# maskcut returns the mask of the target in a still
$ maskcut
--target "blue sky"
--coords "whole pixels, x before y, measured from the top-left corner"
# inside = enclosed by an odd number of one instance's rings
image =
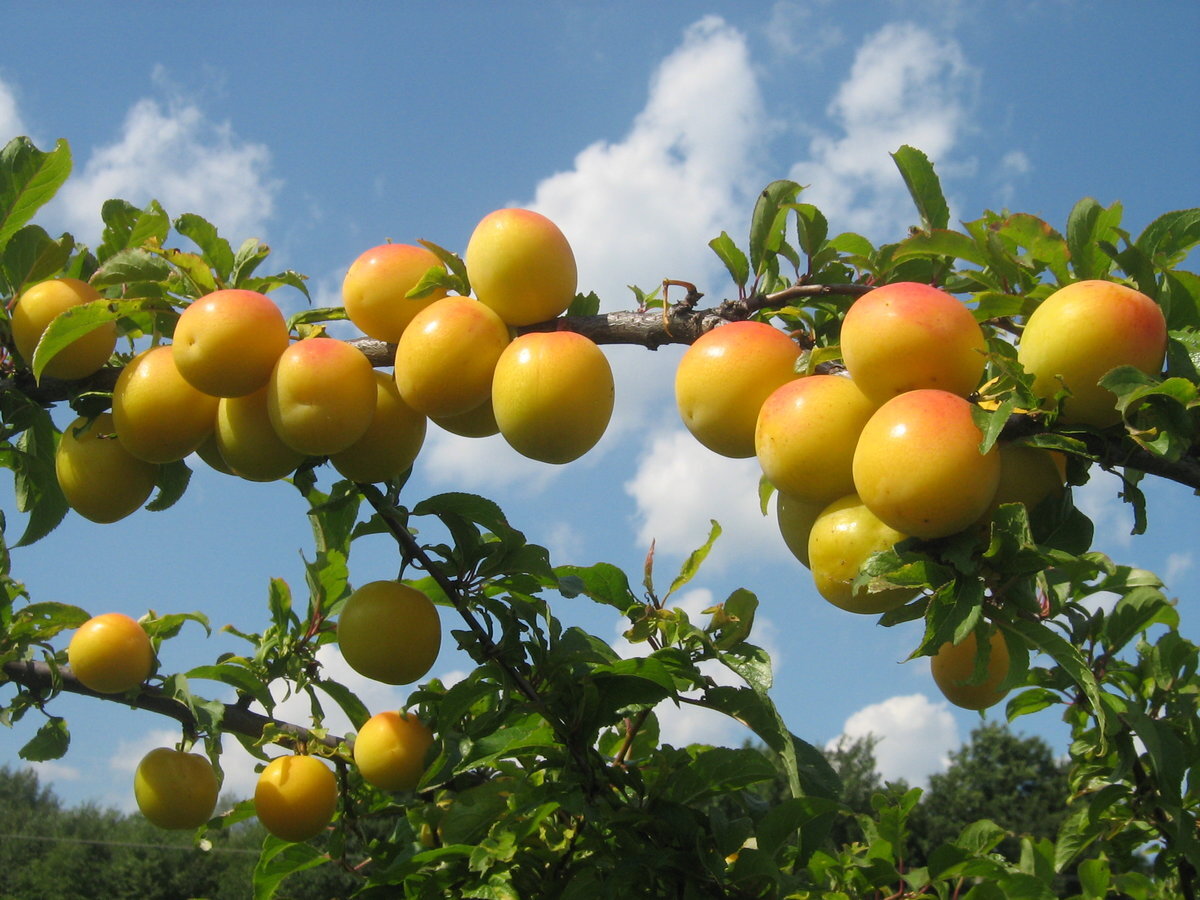
[[[977,2],[867,2],[848,5],[814,1],[740,4],[340,4],[204,4],[76,6],[67,21],[30,6],[5,10],[6,53],[0,61],[0,140],[28,133],[43,147],[64,136],[72,143],[76,173],[41,223],[95,241],[100,203],[113,195],[208,216],[235,244],[253,234],[272,244],[274,264],[306,272],[317,305],[336,305],[343,272],[360,252],[378,243],[426,238],[461,252],[477,219],[501,205],[530,205],[556,219],[576,249],[582,290],[595,290],[608,310],[630,308],[629,283],[648,289],[667,277],[697,282],[714,302],[730,292],[707,242],[723,229],[743,242],[754,192],[776,177],[798,179],[837,230],[894,240],[915,217],[888,153],[907,142],[933,158],[958,219],[1005,207],[1039,214],[1060,228],[1077,199],[1121,200],[1134,234],[1159,213],[1200,203],[1198,7],[1193,3]],[[549,546],[556,562],[610,561],[636,573],[653,538],[663,584],[715,517],[726,530],[705,569],[679,601],[696,612],[742,585],[761,597],[757,639],[777,656],[776,698],[795,733],[817,744],[873,730],[884,774],[918,780],[939,769],[979,717],[945,705],[921,662],[900,665],[918,636],[910,626],[887,630],[825,604],[756,505],[757,464],[714,456],[685,434],[669,390],[680,349],[609,348],[617,380],[617,408],[610,432],[591,454],[564,468],[519,459],[498,438],[471,442],[432,429],[408,489],[412,501],[431,492],[468,489],[496,499],[531,540]],[[14,553],[14,569],[36,599],[75,602],[92,611],[204,611],[216,625],[262,628],[268,578],[282,576],[303,591],[301,555],[311,544],[303,503],[290,485],[241,483],[198,467],[186,497],[171,510],[98,527],[74,516],[42,543]],[[176,739],[167,721],[70,698],[59,703],[75,734],[70,756],[39,768],[64,797],[129,807],[131,769],[147,748]],[[1186,634],[1197,637],[1190,611],[1200,578],[1190,540],[1195,514],[1187,490],[1153,486],[1150,534],[1133,540],[1112,479],[1097,477],[1076,499],[1098,522],[1097,548],[1162,574],[1182,601]],[[164,650],[164,668],[182,670],[239,645],[191,626]],[[736,724],[667,709],[663,728],[673,740],[742,741]],[[356,546],[350,568],[356,584],[395,573],[395,552],[381,540]],[[618,622],[566,600],[558,615],[618,640]],[[1065,750],[1063,728],[1049,711],[1016,724]],[[226,763],[228,787],[243,792],[254,782],[250,763],[234,749]],[[35,723],[0,732],[0,762],[12,763]],[[397,706],[405,692],[352,680],[373,708]],[[434,673],[448,677],[467,665],[448,646]],[[0,507],[17,527],[11,487],[2,485]],[[281,306],[300,308],[301,296],[279,292]]]

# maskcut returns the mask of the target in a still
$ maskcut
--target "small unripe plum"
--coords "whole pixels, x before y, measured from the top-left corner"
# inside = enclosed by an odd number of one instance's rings
[[[997,689],[1009,673],[1010,655],[1001,630],[997,629],[991,633],[989,656],[983,680],[977,683],[968,683],[973,679],[978,653],[978,644],[975,632],[970,632],[958,645],[946,642],[930,660],[931,673],[939,689],[950,703],[965,709],[982,710],[999,703],[1008,692]]]
[[[102,295],[86,282],[72,278],[57,278],[36,283],[22,293],[11,313],[12,336],[17,349],[27,364],[31,365],[36,348],[45,330],[58,315],[73,307],[102,299]],[[96,372],[108,361],[114,350],[117,336],[115,322],[109,321],[68,344],[44,366],[41,375],[68,380],[82,379]]]
[[[776,492],[776,515],[778,527],[788,549],[805,567],[809,567],[809,538],[813,526],[826,504],[812,503],[799,499],[782,492]]]
[[[397,478],[412,466],[423,444],[427,428],[427,418],[409,407],[402,398],[391,374],[374,371],[377,392],[373,418],[366,432],[352,445],[330,456],[330,461],[342,476],[361,483],[374,483]]]
[[[392,711],[385,711],[372,716],[360,729],[354,740],[353,759],[365,781],[382,789],[392,791],[411,791],[418,785],[425,768],[425,755],[433,743],[433,733],[415,714]]]
[[[109,694],[124,693],[142,684],[152,673],[154,665],[154,652],[149,636],[137,621],[123,613],[105,613],[91,618],[77,629],[70,640],[67,652],[68,662],[75,677],[85,686],[99,693]]]
[[[492,309],[469,297],[451,296],[437,301],[416,315],[398,342],[394,370],[394,376],[402,397],[414,409],[430,417],[448,417],[470,412],[489,399],[496,363],[510,339],[508,327]]]
[[[779,490],[809,503],[824,505],[837,498],[854,492],[852,469],[853,454],[862,429],[876,407],[849,378],[832,375],[814,375],[791,380],[776,389],[764,402],[758,416],[755,435],[756,455],[766,478]]]
[[[474,409],[456,416],[438,417],[431,420],[439,427],[451,433],[466,437],[475,438],[487,437],[499,433],[499,429],[490,397],[489,399]]]
[[[981,523],[986,523],[1003,504],[1018,503],[1024,505],[1030,514],[1048,497],[1061,495],[1065,489],[1065,480],[1060,455],[1056,456],[1052,451],[1037,447],[1007,442],[997,444],[1001,463],[1000,476],[996,492],[981,518]]]
[[[440,652],[441,624],[437,608],[425,593],[400,582],[381,580],[365,584],[354,591],[346,601],[338,620],[337,639],[340,651],[349,666],[363,676],[387,684],[409,684],[424,676],[432,667]]]
[[[304,461],[305,455],[295,450],[283,442],[272,425],[268,409],[268,386],[264,386],[257,391],[242,397],[221,398],[218,407],[215,430],[217,447],[221,458],[229,469],[242,478],[253,481],[273,481],[289,475]]]
[[[733,458],[747,458],[755,454],[755,430],[759,412],[765,400],[781,385],[798,377],[795,368],[801,349],[788,335],[766,323],[753,321],[739,321],[719,326],[701,336],[686,350],[677,367],[675,381],[676,402],[683,423],[702,445],[721,455]]]
[[[304,755],[278,757],[271,761],[259,776],[254,795],[254,803],[257,817],[265,829],[282,840],[294,842],[306,841],[317,836],[327,828],[336,810],[338,794],[337,781],[329,767],[317,757]]]
[[[171,346],[164,345],[148,349],[134,357],[122,370],[113,391],[112,413],[118,439],[127,450],[138,458],[154,463],[166,463],[182,459],[197,449],[214,430],[218,398],[199,391],[178,374]]]
[[[465,254],[465,262],[472,289],[481,302],[491,308],[509,325],[522,326],[550,320],[565,311],[575,297],[577,282],[576,262],[568,241],[554,222],[542,215],[529,210],[508,208],[491,212],[478,223],[469,240]]]
[[[345,449],[358,440],[370,426],[375,408],[377,391],[374,371],[367,357],[356,346],[330,337],[313,337],[292,344],[279,357],[268,384],[267,398],[270,420],[281,440],[298,452],[312,456],[330,455]]]
[[[440,264],[438,258],[429,250],[421,246],[388,243],[374,247],[361,254],[350,266],[343,282],[342,291],[343,304],[350,321],[368,337],[395,344],[411,320],[420,311],[447,294],[445,288],[437,288],[419,299],[406,296],[420,281],[428,270]]]
[[[851,494],[834,501],[822,510],[814,522],[809,535],[809,563],[818,592],[832,604],[850,612],[865,614],[878,614],[901,606],[919,593],[915,589],[892,587],[876,591],[853,590],[853,582],[870,556],[890,549],[907,537],[879,520],[861,501],[857,495]]]
[[[99,523],[112,523],[129,515],[145,503],[153,491],[159,472],[158,466],[135,457],[126,450],[116,437],[111,413],[101,413],[89,424],[85,417],[78,418],[63,431],[55,457],[57,479],[69,506],[89,520]]]
[[[969,310],[951,294],[930,285],[912,282],[898,282],[879,287],[858,298],[847,312],[841,328],[840,343],[846,367],[864,394],[880,404],[906,391],[929,388],[943,390],[965,397],[977,388],[985,367],[986,338]]]
[[[247,395],[266,385],[279,357],[289,345],[287,326],[282,313],[272,300],[258,292],[240,289],[223,289],[211,293],[192,302],[181,314],[174,331],[173,345],[176,365],[181,375],[201,392],[219,397],[239,397]]]
[[[995,445],[985,455],[978,451],[983,437],[972,416],[971,404],[958,395],[940,390],[923,389],[904,393],[883,404],[865,424],[854,454],[853,473],[857,492],[869,509],[888,525],[908,535],[929,539],[942,537],[961,531],[979,519],[995,495],[1000,475],[1000,458]]]
[[[1114,394],[1097,383],[1111,369],[1129,364],[1152,376],[1162,370],[1167,344],[1167,325],[1161,308],[1147,295],[1123,285],[1099,280],[1086,280],[1064,286],[1046,298],[1029,317],[1018,344],[1018,360],[1034,378],[1034,391],[1042,398],[1051,398],[1064,386],[1071,392],[1063,406],[1063,421],[1105,427],[1121,421]]]
[[[135,772],[134,781],[135,798],[140,811],[153,824],[164,829],[181,830],[198,828],[212,817],[219,795],[219,783],[211,763],[202,755],[166,747],[160,747],[150,751],[140,762]]]
[[[515,339],[502,354],[496,366],[492,389],[492,406],[501,435],[521,455],[547,463],[561,464],[575,460],[592,448],[602,437],[610,420],[614,404],[614,380],[607,358],[596,344],[582,335],[567,331],[527,333]]]

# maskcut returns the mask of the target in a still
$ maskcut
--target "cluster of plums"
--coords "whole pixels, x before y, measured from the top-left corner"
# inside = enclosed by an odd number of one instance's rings
[[[984,333],[967,306],[945,291],[926,284],[903,282],[881,286],[859,297],[848,310],[839,332],[844,374],[797,375],[800,347],[783,331],[759,321],[727,323],[704,335],[687,350],[676,373],[676,398],[683,422],[702,444],[727,457],[757,457],[764,476],[777,489],[777,520],[788,547],[811,571],[819,594],[837,606],[856,613],[879,614],[910,601],[917,593],[907,588],[853,586],[867,558],[910,537],[935,540],[986,525],[1000,504],[1023,503],[1032,512],[1042,500],[1065,489],[1064,459],[1050,451],[1003,441],[981,454],[982,434],[974,419],[971,400],[984,375],[988,348]],[[1026,321],[1017,346],[1017,359],[1034,378],[1034,391],[1048,402],[1064,391],[1063,420],[1102,428],[1120,422],[1113,394],[1096,383],[1111,369],[1127,364],[1157,374],[1163,365],[1167,339],[1164,315],[1152,299],[1129,287],[1104,281],[1081,281],[1062,287],[1044,299]],[[933,659],[934,678],[951,702],[980,709],[1001,699],[995,688],[1007,671],[1007,648],[999,632],[993,631],[988,677],[982,684],[972,679],[977,649],[974,634],[957,645],[946,644]]]
[[[293,341],[282,312],[267,295],[244,289],[219,289],[193,301],[180,312],[170,343],[154,343],[124,366],[113,389],[112,412],[74,421],[64,432],[56,460],[58,480],[70,507],[95,522],[113,522],[128,515],[147,501],[159,477],[159,467],[196,453],[214,468],[254,481],[272,481],[290,475],[304,460],[326,457],[345,478],[370,483],[394,479],[411,466],[425,439],[428,420],[459,435],[478,437],[499,433],[517,452],[540,461],[562,465],[591,450],[607,428],[614,404],[613,376],[606,357],[595,343],[572,331],[537,331],[516,335],[521,326],[552,321],[566,310],[576,295],[576,263],[568,241],[552,221],[527,209],[501,209],[482,218],[471,235],[464,257],[475,297],[448,294],[444,288],[417,289],[440,258],[424,246],[386,243],[364,252],[349,268],[342,288],[346,316],[364,335],[396,345],[394,372],[376,371],[357,345],[319,334]],[[12,316],[15,348],[29,362],[50,322],[67,309],[104,299],[87,282],[61,277],[33,285],[19,297]],[[109,361],[117,338],[115,323],[107,322],[56,352],[41,374],[68,379],[86,378]]]
[[[375,581],[361,586],[348,597],[336,626],[339,647],[348,664],[362,675],[389,684],[411,684],[427,674],[439,654],[441,630],[437,609],[425,594],[397,581]],[[326,828],[335,814],[339,792],[336,778],[327,763],[313,754],[276,756],[260,773],[254,795],[255,812],[265,828],[280,839],[296,842],[314,838]],[[133,789],[139,809],[151,822],[165,829],[194,829],[211,819],[218,799],[219,780],[207,757],[184,748],[160,747],[150,751],[137,765]],[[91,618],[74,632],[67,649],[68,663],[76,679],[88,689],[104,694],[119,694],[138,689],[152,674],[157,663],[151,640],[139,622],[122,613],[106,613]],[[373,715],[359,728],[352,745],[353,764],[365,782],[386,791],[411,791],[419,784],[434,737],[429,728],[413,713],[388,710]]]

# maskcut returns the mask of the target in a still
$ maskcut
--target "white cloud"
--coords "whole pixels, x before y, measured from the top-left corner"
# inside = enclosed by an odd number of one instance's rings
[[[0,147],[14,137],[26,134],[26,128],[20,116],[16,97],[13,91],[4,81],[0,79]]]
[[[1193,552],[1173,552],[1168,555],[1166,564],[1165,573],[1163,577],[1168,590],[1192,568],[1195,560]]]
[[[919,148],[945,172],[950,154],[967,127],[971,95],[977,76],[956,42],[909,23],[890,23],[879,30],[859,47],[849,75],[827,109],[840,134],[819,133],[811,142],[809,159],[796,163],[790,177],[810,187],[804,198],[822,208],[835,231],[854,230],[874,237],[891,236],[916,218],[901,177],[889,155],[905,143]]]
[[[826,52],[844,43],[845,37],[840,26],[827,20],[817,21],[814,6],[821,5],[808,2],[800,3],[793,0],[780,0],[772,5],[770,17],[763,31],[765,38],[773,53],[779,56],[798,58],[803,62],[811,65],[824,59]]]
[[[949,765],[949,753],[960,746],[956,719],[945,702],[931,702],[923,693],[892,697],[879,703],[864,707],[847,718],[841,735],[827,743],[831,750],[842,736],[852,739],[875,735],[879,740],[875,748],[877,770],[885,781],[903,779],[913,786],[924,786],[931,774],[942,771]]]
[[[580,291],[596,291],[606,310],[631,308],[630,283],[649,291],[667,278],[692,281],[705,291],[724,270],[706,243],[725,229],[738,236],[748,227],[745,211],[760,182],[758,162],[765,115],[745,36],[718,17],[708,16],[687,28],[680,46],[661,63],[651,80],[646,104],[621,141],[592,143],[577,155],[573,168],[539,182],[529,205],[554,220],[570,240],[578,263]],[[672,351],[648,354],[641,348],[606,347],[616,379],[617,404],[613,420],[602,442],[572,468],[597,464],[623,437],[644,431],[646,419],[667,416]],[[434,481],[485,489],[519,483],[532,490],[541,491],[556,477],[557,469],[522,459],[494,439],[477,441],[431,432],[427,471]]]
[[[742,232],[745,202],[759,187],[759,144],[765,122],[761,96],[744,35],[715,16],[707,16],[686,29],[681,46],[664,60],[652,78],[647,103],[622,141],[596,143],[579,152],[572,170],[548,177],[538,185],[532,206],[557,222],[571,242],[579,265],[581,290],[596,290],[606,309],[628,309],[631,297],[625,285],[634,284],[649,290],[666,278],[703,282],[720,266],[706,244],[723,229]]]
[[[637,504],[636,519],[638,542],[647,547],[653,539],[660,554],[685,555],[705,542],[713,518],[722,526],[722,533],[709,558],[709,565],[719,568],[733,560],[770,556],[784,559],[786,553],[773,516],[762,516],[757,493],[761,472],[756,459],[731,460],[706,449],[684,428],[653,434],[625,490]]]
[[[67,764],[60,760],[49,760],[51,761],[30,762],[26,765],[36,773],[41,783],[57,781],[77,781],[84,775],[79,768]]]
[[[178,97],[164,102],[145,97],[134,104],[125,116],[120,135],[113,143],[96,148],[82,167],[66,182],[50,209],[65,220],[65,225],[86,240],[94,240],[101,228],[100,209],[104,201],[119,197],[141,206],[157,198],[172,217],[192,211],[214,222],[235,247],[248,237],[260,237],[273,212],[274,198],[280,184],[269,176],[270,156],[267,146],[239,139],[229,122],[212,122],[198,105]]]

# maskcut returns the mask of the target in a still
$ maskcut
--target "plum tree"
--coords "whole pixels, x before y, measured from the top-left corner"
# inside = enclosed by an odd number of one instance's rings
[[[230,735],[267,763],[253,798],[211,817],[211,779],[186,817],[147,762],[136,798],[163,827],[227,828],[257,812],[269,831],[252,890],[266,899],[292,871],[332,862],[361,882],[363,896],[951,896],[967,887],[995,898],[1054,895],[1054,872],[1080,878],[1089,896],[1191,897],[1200,885],[1194,760],[1200,759],[1200,655],[1157,575],[1114,561],[1091,546],[1092,526],[1071,491],[1097,469],[1117,469],[1140,529],[1148,509],[1138,484],[1153,475],[1200,491],[1195,354],[1200,278],[1177,267],[1200,240],[1195,209],[1164,214],[1135,238],[1120,228],[1120,208],[1081,201],[1065,235],[1026,213],[988,213],[954,231],[932,164],[912,147],[892,155],[916,201],[921,222],[893,245],[839,233],[790,181],[772,182],[757,196],[745,249],[724,232],[710,244],[733,278],[736,295],[704,310],[694,289],[679,303],[638,288],[639,309],[600,314],[595,295],[561,296],[526,323],[520,310],[503,318],[467,293],[505,265],[499,237],[469,261],[427,244],[438,265],[405,276],[450,292],[415,315],[393,348],[368,335],[335,341],[368,359],[369,389],[333,402],[342,431],[364,418],[364,436],[332,453],[325,442],[289,447],[268,407],[269,380],[288,346],[323,346],[320,332],[348,310],[306,309],[285,323],[267,293],[305,288],[297,273],[252,274],[268,250],[251,240],[236,253],[208,222],[110,200],[96,250],[49,237],[27,217],[68,175],[66,145],[45,154],[21,138],[0,152],[0,285],[4,312],[37,281],[80,275],[105,294],[47,328],[38,362],[86,330],[112,324],[133,355],[167,345],[181,376],[189,353],[221,399],[201,457],[244,478],[288,480],[302,498],[317,550],[304,560],[308,604],[272,577],[261,632],[226,629],[249,647],[183,671],[154,672],[151,652],[205,612],[152,614],[135,624],[144,650],[120,655],[114,694],[89,686],[88,662],[61,637],[92,618],[80,605],[28,596],[0,542],[0,721],[19,729],[39,720],[20,756],[45,761],[67,754],[71,736],[57,699],[68,691],[173,718],[215,772]],[[759,595],[739,587],[697,615],[673,603],[721,534],[717,524],[660,593],[652,545],[637,584],[613,564],[564,565],[518,530],[494,501],[459,490],[418,498],[408,476],[428,414],[463,434],[493,432],[553,463],[584,450],[613,407],[604,343],[688,345],[676,376],[678,412],[702,444],[731,457],[753,456],[756,423],[773,439],[757,494],[765,516],[773,494],[781,538],[835,602],[889,625],[918,621],[916,647],[949,699],[975,709],[1003,703],[1005,716],[1063,714],[1073,802],[1057,833],[1004,856],[997,827],[979,821],[913,868],[903,855],[903,833],[920,791],[885,790],[855,811],[821,751],[790,730],[774,698],[786,690],[816,697],[825,687],[782,682],[756,637]],[[13,471],[17,511],[28,518],[19,545],[47,538],[71,506],[101,522],[132,513],[159,486],[147,516],[185,491],[191,459],[148,464],[123,448],[108,405],[127,407],[137,365],[119,353],[82,381],[38,380],[10,332],[1,328],[0,463]],[[1034,324],[1059,288],[1082,282],[1088,295],[1113,293],[1095,281],[1134,288],[1163,312],[1171,353],[1142,365],[1135,355],[1109,359],[1084,387],[1058,363],[1049,395],[1024,345],[1052,355]],[[673,746],[660,731],[659,704],[698,706],[745,724],[761,747]],[[378,712],[336,674],[335,645],[353,668],[386,682],[411,684],[403,712]],[[846,373],[883,384],[861,432],[862,399],[839,394],[815,415],[783,415],[853,385]],[[586,604],[622,616],[630,657],[573,616]],[[393,579],[364,583],[359,540],[394,544]],[[1097,378],[1118,418],[1100,428],[1069,411]],[[822,507],[790,491],[827,486],[848,457],[855,492]],[[430,677],[446,615],[448,637],[470,661],[452,678]],[[564,252],[521,263],[547,284],[567,270]],[[311,360],[277,389],[343,379]],[[863,840],[830,847],[831,821],[854,814]],[[524,215],[513,258],[549,232]],[[302,700],[308,724],[284,721],[280,696]],[[1058,330],[1071,340],[1095,333],[1083,326]],[[333,723],[334,706],[351,722],[345,735]],[[1068,414],[1056,415],[1061,375]],[[178,252],[171,229],[196,246]],[[528,365],[496,365],[529,351]],[[229,699],[203,696],[213,682]]]

